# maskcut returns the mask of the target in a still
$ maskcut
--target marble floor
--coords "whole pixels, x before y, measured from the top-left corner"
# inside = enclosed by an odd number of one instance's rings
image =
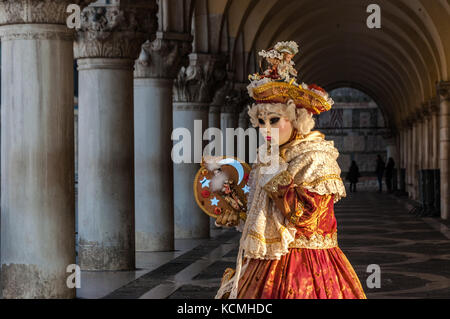
[[[407,213],[412,208],[410,201],[383,193],[369,192],[351,193],[335,205],[339,235],[339,245],[354,267],[369,298],[450,298],[450,238],[449,223],[433,218],[419,218]],[[137,253],[137,271],[129,272],[82,272],[82,288],[78,290],[78,298],[118,298],[149,299],[172,298],[188,299],[213,298],[218,288],[223,270],[228,267],[234,267],[237,253],[239,234],[233,231],[214,230],[212,238],[207,240],[177,240],[175,252],[151,253]],[[380,288],[369,288],[366,281],[369,277],[368,266],[374,264],[380,266],[381,284]]]

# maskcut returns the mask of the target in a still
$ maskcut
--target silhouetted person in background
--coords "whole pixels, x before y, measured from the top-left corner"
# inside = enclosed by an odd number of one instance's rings
[[[358,178],[361,177],[358,166],[357,167],[356,161],[353,160],[350,167],[349,171],[347,175],[347,180],[351,181],[350,182],[350,192],[356,192],[356,186],[358,182]]]
[[[379,187],[379,191],[377,192],[381,193],[382,191],[382,181],[384,173],[385,167],[385,163],[382,159],[380,155],[377,155],[376,166],[376,173],[378,180]]]
[[[388,161],[388,163],[386,167],[386,172],[385,177],[387,188],[389,193],[391,193],[393,188],[392,179],[393,181],[393,176],[395,165],[394,159],[391,156]]]

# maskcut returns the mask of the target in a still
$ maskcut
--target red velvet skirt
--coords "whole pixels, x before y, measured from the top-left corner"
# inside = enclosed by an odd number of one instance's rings
[[[238,298],[243,299],[366,299],[365,293],[357,276],[352,266],[340,248],[318,250],[293,248],[279,260],[261,260],[251,259],[247,268],[240,279],[239,286]]]

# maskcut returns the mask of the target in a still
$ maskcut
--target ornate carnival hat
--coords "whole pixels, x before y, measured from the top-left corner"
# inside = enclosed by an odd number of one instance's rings
[[[287,41],[285,42],[280,42],[275,45],[274,49],[279,52],[282,53],[287,53],[295,55],[296,54],[299,52],[299,48],[298,44],[294,41]]]
[[[299,52],[298,44],[292,40],[288,42],[280,42],[275,45],[273,49],[260,51],[259,55],[268,60],[270,67],[261,74],[257,73],[249,76],[250,84],[248,88],[249,95],[254,99],[256,103],[286,103],[291,99],[298,108],[304,108],[313,114],[319,114],[330,110],[334,103],[327,92],[322,88],[314,84],[309,85],[305,83],[297,84],[297,72],[294,67],[295,63],[291,60],[293,55]],[[287,53],[291,55],[289,59],[282,53]],[[277,63],[272,63],[275,58]]]

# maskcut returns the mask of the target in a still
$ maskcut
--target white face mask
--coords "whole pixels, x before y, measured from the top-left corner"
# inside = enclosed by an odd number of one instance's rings
[[[276,112],[264,111],[259,114],[258,119],[259,128],[261,133],[267,141],[271,144],[282,145],[288,141],[292,135],[293,127],[291,123],[287,118]]]

